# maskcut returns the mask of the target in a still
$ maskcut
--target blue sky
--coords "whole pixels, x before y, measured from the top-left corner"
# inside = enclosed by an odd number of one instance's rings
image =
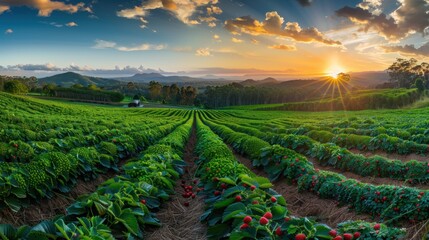
[[[163,72],[167,74],[189,74],[244,75],[248,74],[299,75],[318,75],[333,71],[355,71],[384,70],[396,57],[415,57],[423,61],[429,57],[429,47],[427,35],[429,31],[429,2],[425,0],[357,0],[344,1],[332,0],[240,0],[154,0],[132,1],[108,0],[81,1],[47,0],[0,0],[0,74],[31,75],[41,76],[59,72],[72,70],[94,75],[128,75],[139,72]]]

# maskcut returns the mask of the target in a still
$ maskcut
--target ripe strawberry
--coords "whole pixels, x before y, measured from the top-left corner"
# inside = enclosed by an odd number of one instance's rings
[[[344,236],[344,240],[352,240],[353,239],[353,235],[349,233],[344,233],[343,236]]]
[[[333,240],[343,240],[342,236],[335,236],[337,237],[333,238]]]
[[[337,231],[333,229],[329,231],[329,235],[332,237],[338,236],[337,235]]]
[[[256,188],[256,186],[252,185],[250,188],[251,191],[254,191]]]
[[[269,220],[267,218],[263,217],[261,217],[259,222],[261,225],[265,225],[268,224]]]
[[[262,216],[268,219],[272,219],[273,216],[271,212],[267,212]]]
[[[144,199],[143,198],[140,202],[145,205],[146,204],[146,200]]]
[[[245,223],[241,225],[240,228],[242,230],[247,228],[250,226],[246,223]]]
[[[290,221],[292,219],[289,217],[285,217],[284,221],[285,219],[285,223],[286,222]]]
[[[361,235],[361,233],[359,232],[355,232],[353,235],[355,239],[358,239]]]
[[[226,189],[227,187],[228,186],[224,183],[222,183],[221,186],[222,189]]]
[[[246,216],[243,220],[244,223],[248,224],[252,221],[252,217],[250,216]]]
[[[278,227],[275,232],[277,236],[282,236],[283,234],[283,233],[280,227]]]
[[[242,197],[239,195],[238,194],[235,198],[236,203],[237,202],[241,202],[242,201]]]
[[[191,195],[192,199],[195,199],[197,197],[195,196],[197,195],[193,194]]]
[[[302,233],[299,234],[298,233],[295,237],[295,240],[305,240],[306,239],[306,235]]]
[[[184,206],[187,207],[189,207],[189,202],[184,202]]]
[[[270,200],[271,200],[272,203],[275,203],[277,200],[273,195]]]
[[[375,224],[374,226],[374,230],[380,230],[380,224]]]
[[[214,195],[217,196],[218,196],[222,193],[219,191],[214,191]]]
[[[260,203],[256,200],[253,200],[252,203],[254,205],[256,205]]]

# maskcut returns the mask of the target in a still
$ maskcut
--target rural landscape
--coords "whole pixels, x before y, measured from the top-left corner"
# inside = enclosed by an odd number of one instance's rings
[[[0,0],[0,92],[0,240],[111,240],[115,239],[184,240],[204,239],[319,240],[429,240],[429,0],[292,0],[288,1],[188,0],[95,1],[71,0]]]

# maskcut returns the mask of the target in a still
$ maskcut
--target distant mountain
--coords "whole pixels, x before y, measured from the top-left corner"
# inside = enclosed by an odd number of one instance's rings
[[[58,86],[69,87],[75,84],[80,84],[84,86],[87,86],[91,84],[94,84],[100,87],[107,86],[118,85],[122,83],[118,80],[103,78],[86,76],[82,75],[72,72],[67,72],[60,74],[56,75],[39,79],[39,82],[41,85],[46,84],[52,83],[58,85]]]
[[[185,76],[165,76],[161,74],[157,73],[143,73],[139,74],[135,74],[134,76],[129,77],[117,78],[118,80],[128,82],[128,81],[142,83],[148,83],[151,81],[157,81],[157,82],[170,84],[175,83],[185,83],[200,82],[221,81],[225,81],[225,79],[212,79],[196,78]]]
[[[369,71],[367,72],[354,72],[348,73],[351,75],[351,79],[352,83],[358,85],[366,87],[374,87],[389,81],[389,76],[387,72],[383,71]]]
[[[279,81],[274,78],[268,77],[270,78],[267,78],[260,80],[247,79],[247,80],[240,82],[239,83],[244,86],[271,86],[276,85],[282,82],[280,81]]]

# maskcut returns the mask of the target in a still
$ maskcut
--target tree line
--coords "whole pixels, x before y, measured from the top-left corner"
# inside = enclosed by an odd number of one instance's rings
[[[153,101],[162,101],[163,103],[183,105],[195,105],[193,104],[199,105],[195,102],[197,97],[197,90],[195,87],[189,86],[178,87],[177,84],[165,85],[159,84],[161,83],[152,80],[149,84],[149,94],[148,98]]]
[[[399,58],[386,70],[390,77],[389,82],[391,87],[400,88],[416,88],[422,91],[429,88],[429,64],[425,62],[419,63],[417,59],[412,58],[408,60]]]

